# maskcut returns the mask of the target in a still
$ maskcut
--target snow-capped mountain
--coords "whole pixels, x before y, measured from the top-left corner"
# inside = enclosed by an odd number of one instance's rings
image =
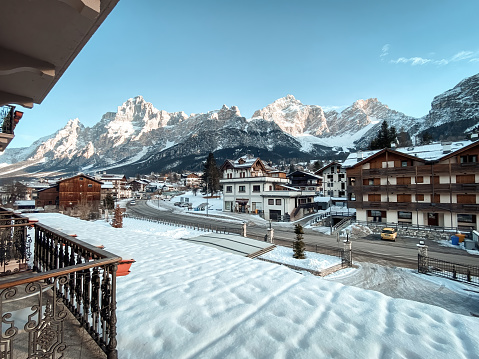
[[[440,134],[449,133],[453,131],[458,134],[468,132],[473,128],[477,126],[479,121],[479,73],[463,80],[453,88],[435,97],[432,102],[431,109],[428,114],[421,123],[421,125],[418,130],[422,132],[428,132],[436,138],[440,138]]]
[[[78,119],[68,121],[66,126],[52,135],[37,141],[28,148],[6,150],[0,157],[3,175],[8,174],[19,168],[30,172],[44,170],[91,171],[115,168],[128,174],[186,168],[197,169],[210,151],[220,160],[241,155],[246,152],[271,160],[327,158],[338,158],[338,151],[346,152],[357,147],[365,147],[376,133],[380,123],[385,120],[399,132],[404,131],[413,136],[422,132],[440,129],[442,135],[448,134],[446,127],[460,123],[469,128],[477,125],[479,121],[479,74],[462,81],[454,88],[436,97],[427,116],[417,119],[391,109],[376,99],[359,100],[341,111],[325,109],[317,105],[304,105],[290,94],[255,112],[251,119],[244,118],[236,106],[229,107],[225,105],[220,109],[205,113],[188,115],[183,112],[170,113],[156,108],[140,96],[129,99],[114,112],[107,112],[92,128],[83,126]]]

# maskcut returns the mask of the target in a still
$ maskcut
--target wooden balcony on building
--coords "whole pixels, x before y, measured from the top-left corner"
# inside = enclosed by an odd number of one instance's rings
[[[385,210],[393,210],[415,212],[413,211],[444,212],[460,213],[469,214],[467,213],[475,214],[479,212],[479,204],[442,203],[432,203],[410,202],[380,202],[358,201],[348,201],[348,208],[365,209],[371,209],[376,210],[380,209]]]
[[[3,270],[0,277],[0,303],[4,327],[0,357],[5,358],[104,358],[117,359],[116,338],[116,270],[121,258],[42,224],[29,222],[28,218],[16,214],[0,207],[0,236],[2,252],[0,259]],[[32,256],[30,245],[34,247]]]
[[[397,185],[373,185],[351,186],[347,188],[347,193],[355,193],[357,197],[369,193],[416,193],[427,194],[438,193],[468,193],[479,192],[479,184],[441,183],[437,184],[419,184]]]
[[[416,166],[398,167],[383,168],[363,169],[361,170],[360,168],[348,171],[348,176],[351,177],[362,175],[363,178],[371,177],[402,176],[409,176],[413,177],[417,175],[422,176],[441,175],[463,173],[479,173],[479,163],[455,163],[453,164],[440,164]]]

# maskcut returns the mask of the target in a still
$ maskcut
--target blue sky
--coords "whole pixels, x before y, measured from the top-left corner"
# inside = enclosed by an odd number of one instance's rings
[[[433,97],[453,87],[460,81],[479,72],[479,29],[477,17],[479,13],[479,0],[440,1],[360,1],[354,0],[276,1],[183,1],[121,0],[117,6],[88,43],[41,105],[35,105],[34,110],[26,110],[11,147],[27,146],[40,137],[52,134],[66,124],[69,119],[79,118],[85,126],[93,126],[107,111],[113,111],[129,98],[140,95],[159,109],[174,112],[198,113],[218,109],[224,104],[238,106],[243,116],[250,118],[253,112],[288,94],[292,94],[303,103],[324,106],[350,106],[355,100],[375,97],[391,108],[411,116],[420,117],[428,113]]]

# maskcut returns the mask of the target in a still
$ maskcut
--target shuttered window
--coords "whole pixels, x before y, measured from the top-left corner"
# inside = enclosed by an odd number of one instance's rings
[[[464,204],[476,204],[476,195],[474,194],[457,194],[457,203]]]
[[[475,182],[475,175],[473,174],[469,174],[465,175],[456,175],[456,183],[470,184],[474,184]]]
[[[407,202],[411,202],[411,194],[398,194],[397,197],[397,202],[402,203]]]
[[[407,185],[411,184],[411,177],[398,177],[397,180],[397,184],[400,185]]]

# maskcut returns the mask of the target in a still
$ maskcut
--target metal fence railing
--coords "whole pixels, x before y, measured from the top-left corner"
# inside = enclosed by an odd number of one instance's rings
[[[69,311],[109,359],[117,359],[116,322],[116,271],[121,258],[47,226],[37,223],[33,225],[35,229],[34,250],[33,258],[27,261],[27,271],[10,276],[4,275],[0,284],[0,308],[4,327],[0,349],[0,358],[59,358],[65,356],[70,357],[70,350],[77,350],[66,340],[77,335],[77,329],[66,325],[69,320],[67,312]],[[14,225],[4,225],[2,229],[14,237],[16,228],[25,229]]]
[[[439,232],[443,233],[452,232],[456,233],[459,232],[470,232],[475,228],[472,226],[444,227],[440,226],[422,225],[413,224],[405,222],[384,222],[366,221],[362,221],[356,220],[355,223],[361,225],[372,227],[374,226],[379,227],[390,227],[398,229],[413,230],[419,230],[431,232]]]
[[[425,256],[418,254],[418,273],[431,274],[451,279],[458,281],[465,282],[479,286],[479,266],[474,266],[459,264]]]
[[[171,226],[188,228],[200,231],[221,233],[228,234],[241,234],[241,228],[236,229],[231,227],[221,226],[205,223],[190,222],[185,220],[179,220],[159,219],[152,217],[141,215],[135,215],[124,213],[123,216],[125,218],[129,218],[151,222],[160,224],[171,225]]]

